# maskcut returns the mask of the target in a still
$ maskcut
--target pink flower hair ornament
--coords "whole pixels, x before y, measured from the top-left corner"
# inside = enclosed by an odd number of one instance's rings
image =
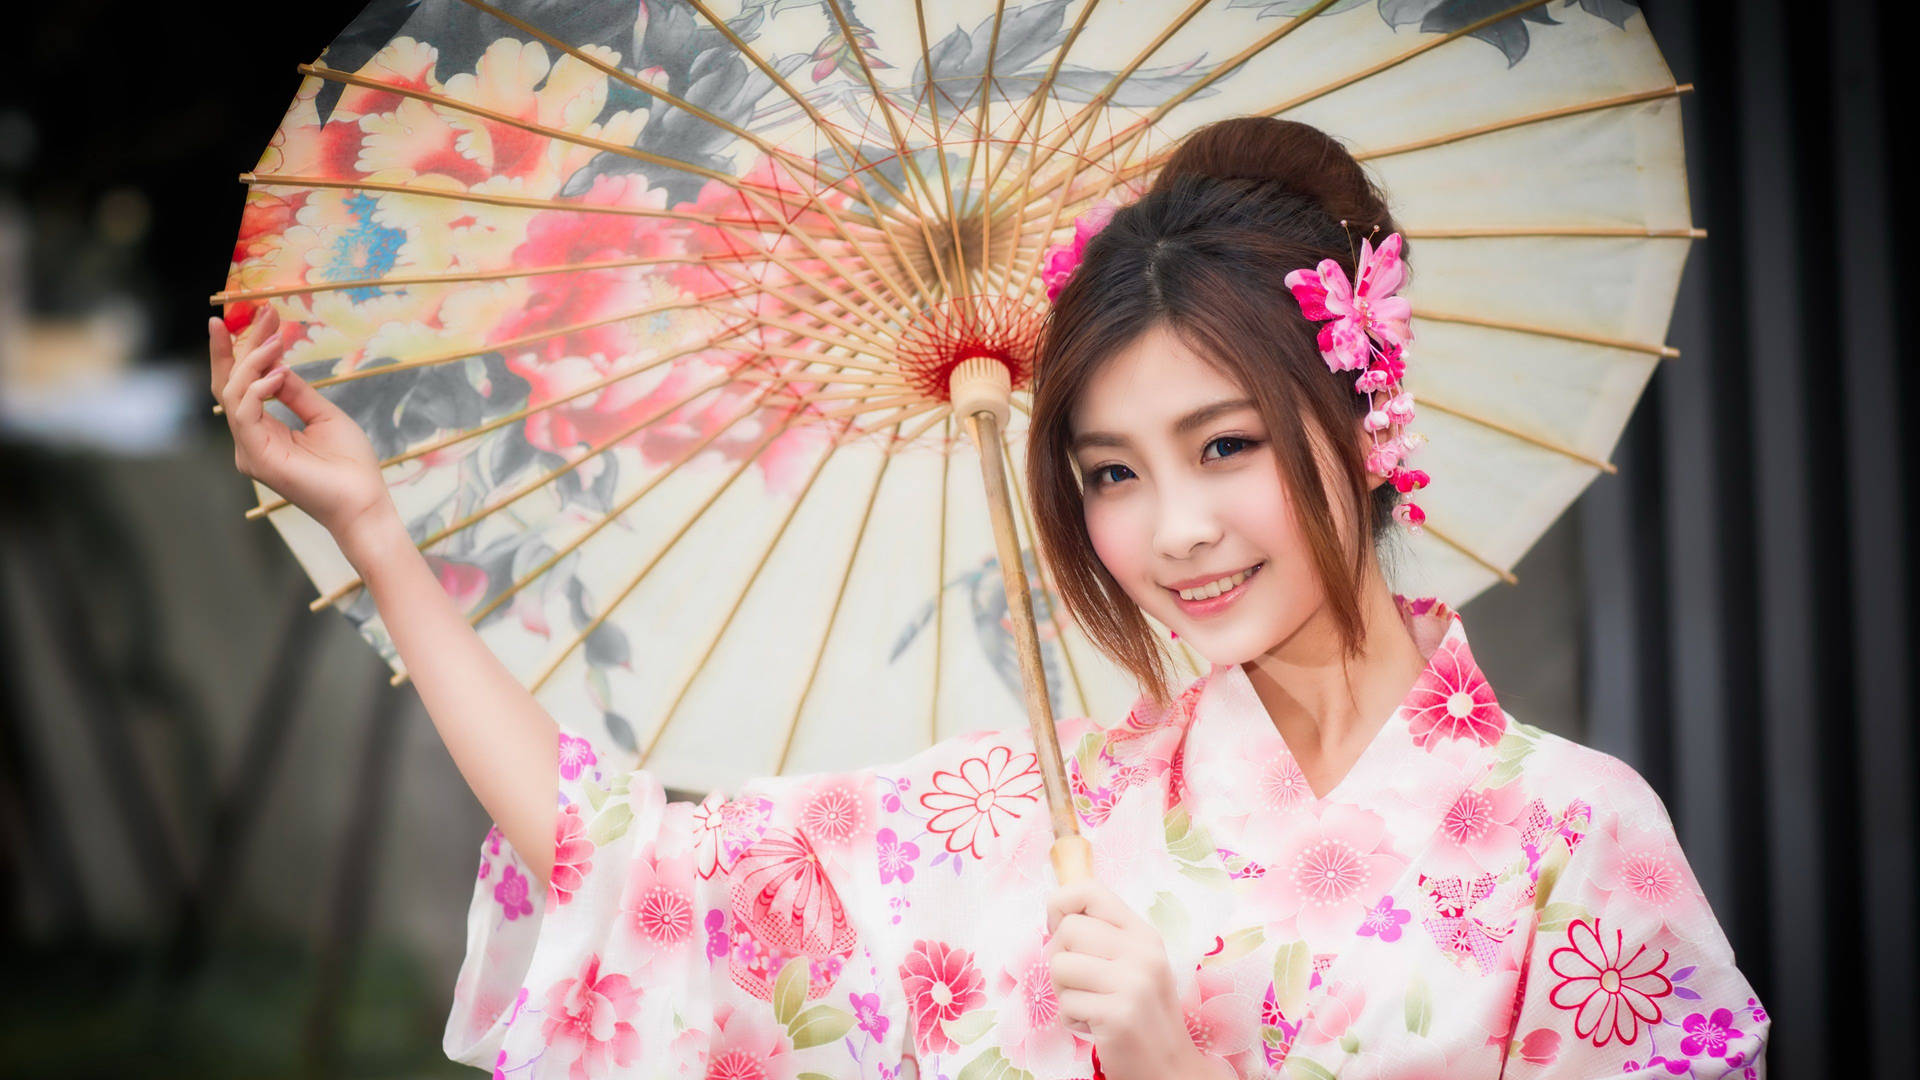
[[[1374,440],[1365,460],[1369,472],[1387,479],[1403,495],[1426,487],[1431,479],[1425,471],[1406,467],[1403,461],[1427,442],[1423,435],[1405,430],[1415,417],[1414,399],[1401,387],[1407,349],[1411,342],[1409,302],[1396,294],[1405,279],[1401,234],[1395,232],[1374,249],[1370,237],[1362,239],[1357,262],[1357,282],[1351,282],[1335,259],[1323,259],[1315,269],[1294,269],[1283,278],[1309,321],[1323,322],[1317,343],[1331,372],[1360,370],[1354,391],[1367,396],[1369,408],[1362,424]],[[1424,510],[1409,500],[1395,507],[1394,518],[1417,533],[1425,521]]]
[[[1117,209],[1116,205],[1105,199],[1074,218],[1074,235],[1071,241],[1049,247],[1042,258],[1041,273],[1049,303],[1053,303],[1082,260],[1087,243],[1109,223]]]
[[[1410,303],[1396,294],[1407,276],[1400,255],[1404,239],[1396,231],[1374,249],[1370,237],[1362,239],[1357,262],[1357,283],[1350,282],[1340,264],[1325,258],[1313,269],[1294,269],[1283,279],[1309,321],[1322,322],[1317,342],[1330,371],[1360,371],[1354,391],[1367,396],[1369,408],[1362,425],[1373,437],[1365,462],[1369,472],[1387,479],[1403,495],[1425,488],[1431,479],[1425,471],[1406,467],[1405,460],[1427,442],[1424,435],[1406,430],[1415,417],[1414,399],[1401,386],[1407,349],[1412,340]],[[1047,248],[1040,268],[1049,302],[1054,302],[1083,259],[1086,244],[1108,224],[1118,207],[1104,200],[1075,218],[1073,240]],[[1394,518],[1415,533],[1425,522],[1425,511],[1409,500],[1394,507]]]

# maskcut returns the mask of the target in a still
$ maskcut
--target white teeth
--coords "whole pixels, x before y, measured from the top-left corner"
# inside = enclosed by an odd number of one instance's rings
[[[1179,590],[1178,594],[1181,598],[1189,601],[1213,598],[1238,586],[1246,580],[1264,564],[1258,564],[1247,571],[1243,571],[1200,587]]]

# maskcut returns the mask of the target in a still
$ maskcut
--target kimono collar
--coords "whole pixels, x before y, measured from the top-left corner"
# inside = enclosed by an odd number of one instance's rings
[[[1223,764],[1230,759],[1264,762],[1252,791],[1246,790],[1241,768],[1205,769],[1214,778],[1211,784],[1197,777],[1192,794],[1238,804],[1254,798],[1310,805],[1363,799],[1384,785],[1396,786],[1410,778],[1408,770],[1453,772],[1479,751],[1500,741],[1508,720],[1469,649],[1463,621],[1451,608],[1434,598],[1409,599],[1395,595],[1396,608],[1426,663],[1419,677],[1350,770],[1325,797],[1314,798],[1241,665],[1213,663],[1198,697],[1184,747],[1189,764]]]

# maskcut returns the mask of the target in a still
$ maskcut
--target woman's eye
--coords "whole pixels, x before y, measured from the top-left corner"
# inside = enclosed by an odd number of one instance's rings
[[[1095,469],[1091,476],[1096,487],[1103,487],[1122,478],[1109,478],[1108,474],[1109,470],[1120,470],[1124,472],[1130,472],[1125,465],[1111,464]]]
[[[1223,452],[1220,456],[1230,456],[1256,444],[1255,440],[1236,436],[1223,436],[1208,442],[1207,449],[1219,444],[1237,444],[1239,449]]]

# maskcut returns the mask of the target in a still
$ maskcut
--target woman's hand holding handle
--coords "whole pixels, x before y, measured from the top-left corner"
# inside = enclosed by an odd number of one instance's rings
[[[1125,904],[1119,896],[1091,877],[1062,884],[1048,898],[1048,923],[1051,936],[1047,946],[1053,985],[1063,1022],[1071,1030],[1091,1036],[1099,1052],[1101,1071],[1112,1080],[1176,1078],[1180,1080],[1231,1080],[1233,1073],[1223,1060],[1197,1050],[1190,1037],[1163,941],[1154,927]]]
[[[218,318],[209,321],[211,385],[224,410],[235,444],[235,468],[263,483],[327,528],[371,595],[412,682],[463,777],[508,840],[544,886],[553,862],[558,785],[557,727],[546,711],[483,641],[451,599],[408,532],[388,492],[374,447],[353,419],[283,364],[279,316],[269,307],[235,339]],[[267,398],[278,398],[305,424],[297,431],[264,411]]]

